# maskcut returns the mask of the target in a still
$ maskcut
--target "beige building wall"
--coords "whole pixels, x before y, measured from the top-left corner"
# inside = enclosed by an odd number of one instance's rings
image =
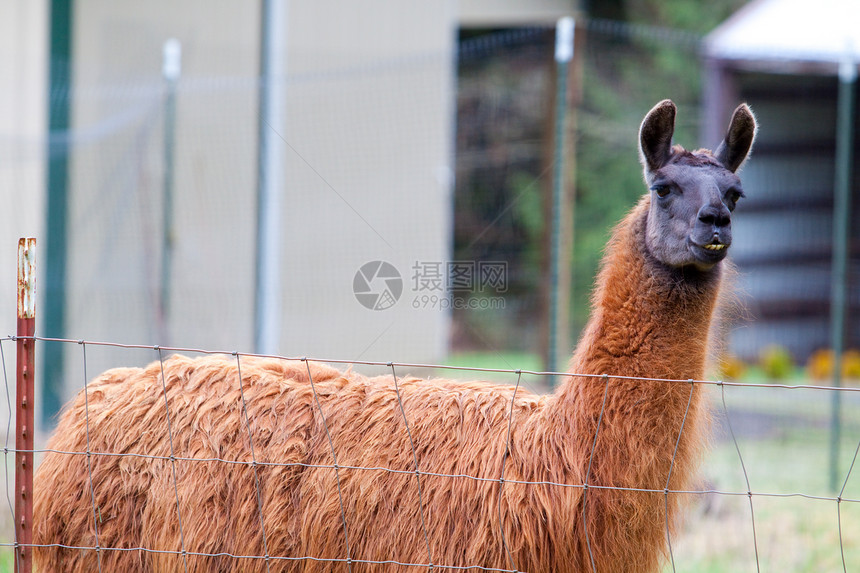
[[[47,42],[48,26],[46,2],[39,0],[0,0],[0,339],[15,335],[17,328],[17,246],[19,237],[40,237],[43,229],[45,133],[47,125],[46,103],[48,67]],[[16,402],[16,344],[8,339],[1,342],[4,372],[0,366],[0,379],[6,385],[5,392],[13,409]],[[7,543],[12,535],[14,519],[9,509],[0,515],[4,535],[2,541]],[[0,409],[0,428],[11,428],[11,409],[4,406]],[[14,481],[7,479],[3,488],[8,500],[14,497]],[[37,245],[36,259],[44,258],[44,244]],[[7,434],[3,439],[6,444],[15,444],[15,436]],[[37,294],[43,276],[37,273],[36,282]],[[44,307],[42,299],[37,299],[36,310]]]
[[[17,246],[18,238],[26,236],[40,237],[43,225],[45,133],[47,124],[46,105],[48,64],[47,51],[47,9],[44,0],[0,0],[0,304],[0,338],[16,333],[16,298]],[[14,345],[3,343],[4,353],[9,349],[12,354],[6,354],[7,374],[14,375]],[[36,254],[43,256],[44,248]]]
[[[17,311],[16,298],[17,246],[19,237],[36,237],[38,241],[36,256],[37,311],[45,306],[41,292],[45,272],[37,266],[43,264],[45,250],[43,241],[46,134],[47,122],[48,32],[47,3],[41,0],[0,0],[0,338],[16,334]],[[10,341],[2,342],[6,381],[13,400],[15,391],[15,344]],[[0,414],[0,423],[7,424],[6,414]]]
[[[172,2],[164,0],[136,3],[90,0],[75,2],[73,20],[74,100],[71,113],[73,148],[70,161],[67,322],[67,337],[134,344],[178,345],[211,349],[250,350],[255,209],[259,3],[235,0]],[[177,39],[182,45],[182,71],[177,87],[174,153],[172,258],[168,280],[162,280],[162,258],[165,251],[165,135],[167,85],[162,76],[162,50],[166,40]],[[155,352],[92,347],[86,351],[89,377],[110,366],[145,363],[158,357]],[[66,388],[76,389],[83,384],[80,348],[66,348]],[[162,299],[162,283],[167,285],[167,296]],[[160,312],[165,299],[167,312]]]
[[[573,16],[577,13],[578,1],[571,0],[459,0],[459,22],[462,27],[507,26],[520,26],[551,23],[562,17]]]
[[[89,0],[75,3],[73,139],[70,174],[67,334],[70,338],[138,344],[158,344],[221,350],[253,351],[253,330],[260,21],[259,4],[240,1],[119,3]],[[416,261],[447,262],[450,242],[456,19],[452,4],[402,5],[381,1],[352,4],[309,1],[289,2],[284,24],[286,43],[284,125],[279,127],[284,174],[281,222],[282,288],[280,353],[356,360],[439,361],[446,355],[449,311],[439,308],[413,309],[409,271]],[[165,158],[165,85],[160,75],[162,45],[170,37],[182,43],[182,76],[178,85],[175,142],[174,215],[175,227],[167,316],[160,316]],[[404,290],[395,307],[376,311],[363,307],[353,293],[353,279],[360,266],[371,260],[389,261],[401,272]],[[87,346],[87,376],[110,366],[145,363],[158,357],[154,351]],[[65,354],[66,395],[83,384],[82,349],[70,345]]]
[[[394,3],[384,0],[355,3],[327,1],[289,3],[285,145],[283,150],[286,184],[284,200],[284,320],[280,347],[284,354],[385,361],[435,362],[446,358],[449,311],[438,306],[414,307],[415,298],[424,293],[412,288],[412,268],[416,262],[447,262],[450,256],[453,168],[456,16],[454,2]],[[360,267],[371,260],[391,263],[401,274],[403,291],[396,305],[384,310],[367,310],[353,295],[353,280]],[[372,289],[384,286],[377,280]]]

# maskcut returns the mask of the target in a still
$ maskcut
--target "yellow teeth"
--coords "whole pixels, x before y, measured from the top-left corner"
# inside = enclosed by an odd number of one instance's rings
[[[718,251],[722,250],[726,248],[726,244],[707,244],[709,245],[704,245],[704,248],[710,250],[714,251]]]

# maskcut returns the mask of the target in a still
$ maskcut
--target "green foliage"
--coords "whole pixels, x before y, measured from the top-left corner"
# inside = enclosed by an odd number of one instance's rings
[[[484,31],[491,45],[477,50],[464,50],[461,56],[458,83],[457,158],[454,218],[454,260],[479,261],[503,261],[507,263],[506,305],[503,310],[491,313],[455,308],[452,313],[456,325],[455,350],[474,348],[530,349],[533,345],[542,274],[542,243],[546,229],[544,198],[550,179],[545,170],[547,146],[545,141],[550,109],[552,35],[546,30],[535,29],[526,39],[506,32]],[[481,38],[481,33],[461,35],[464,43]],[[464,296],[477,297],[479,291]]]
[[[773,380],[783,380],[789,377],[794,371],[794,361],[792,356],[786,348],[778,345],[771,345],[762,349],[759,358],[759,365],[767,377]]]
[[[710,0],[706,2],[695,0],[627,0],[625,4],[631,21],[647,23],[671,28],[680,29],[703,35],[709,32],[718,24],[726,19],[744,4],[747,0]]]

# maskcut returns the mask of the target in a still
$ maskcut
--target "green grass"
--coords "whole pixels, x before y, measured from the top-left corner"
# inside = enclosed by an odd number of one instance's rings
[[[538,356],[531,353],[504,352],[497,353],[466,352],[452,354],[446,362],[446,365],[461,367],[496,369],[507,370],[526,370],[536,372],[543,371],[543,364]],[[517,384],[517,375],[510,372],[475,372],[463,370],[439,370],[433,374],[438,376],[461,379],[476,379],[512,385]],[[549,389],[551,382],[546,376],[538,376],[524,373],[519,380],[522,387],[534,393],[546,393]]]
[[[812,573],[843,570],[842,554],[849,571],[860,562],[860,503],[845,501],[841,504],[842,545],[840,540],[836,501],[813,499],[794,494],[834,498],[842,486],[860,437],[860,408],[843,408],[842,438],[839,447],[837,491],[830,488],[830,392],[768,388],[734,388],[727,391],[726,402],[737,438],[737,445],[727,434],[717,441],[707,456],[702,472],[709,489],[731,492],[753,492],[751,511],[749,496],[709,495],[693,503],[681,532],[673,542],[676,572],[723,572],[757,571],[757,561],[761,571]],[[860,471],[859,466],[845,486],[844,500],[860,499]],[[710,396],[717,422],[724,414],[721,394],[714,388]],[[755,544],[753,540],[753,510],[755,518]],[[664,571],[673,571],[670,564]]]
[[[673,542],[676,572],[714,571],[721,572],[756,571],[756,548],[761,571],[817,572],[842,570],[841,554],[843,548],[847,565],[860,563],[860,510],[855,503],[842,503],[842,531],[844,546],[840,548],[836,502],[794,497],[773,497],[754,495],[752,501],[755,518],[755,544],[753,540],[753,515],[748,497],[710,495],[706,507],[704,503],[693,507],[683,531]],[[740,442],[741,451],[746,450],[745,463],[768,468],[773,480],[749,478],[753,492],[804,492],[809,490],[794,484],[779,488],[779,481],[798,482],[808,477],[815,481],[824,481],[817,474],[823,473],[827,465],[814,463],[804,464],[799,460],[814,460],[821,455],[816,448],[799,442],[794,449],[795,459],[774,461],[773,451],[766,440],[754,445],[747,442]],[[734,470],[738,465],[734,444],[718,448],[708,463],[709,471],[719,473]],[[719,482],[716,488],[723,491],[747,491],[741,477]]]
[[[452,354],[447,361],[446,365],[479,368],[542,371],[543,366],[539,357],[533,353],[517,352],[490,353],[482,352],[462,352]],[[506,375],[507,379],[511,377],[510,373]]]

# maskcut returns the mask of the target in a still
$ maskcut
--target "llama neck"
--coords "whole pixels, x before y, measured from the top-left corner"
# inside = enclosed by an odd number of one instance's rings
[[[647,196],[618,227],[610,243],[598,278],[593,313],[569,366],[569,373],[600,374],[679,379],[701,379],[704,374],[709,332],[720,283],[720,264],[709,271],[668,268],[656,260],[645,248],[645,231],[649,202]]]
[[[616,376],[683,380],[703,378],[710,326],[720,285],[720,265],[707,272],[666,268],[647,252],[645,237],[649,201],[646,196],[615,231],[598,277],[593,313],[570,364],[569,372],[594,376],[569,376],[548,403],[541,448],[561,461],[549,470],[549,478],[621,488],[640,488],[653,491],[689,489],[698,464],[706,418],[699,386],[684,383],[611,377]],[[674,527],[680,503],[679,496],[633,496],[621,489],[589,489],[587,506],[576,505],[583,521],[600,532],[590,538],[604,561],[596,564],[599,571],[656,571],[667,523]],[[633,554],[619,549],[613,540],[623,538],[636,539],[641,547],[654,549]],[[577,527],[571,543],[583,546],[583,531]]]
[[[578,449],[587,451],[592,447],[591,440],[598,434],[591,476],[607,484],[624,484],[631,487],[663,488],[671,466],[675,464],[678,471],[673,473],[673,485],[680,487],[692,475],[702,423],[701,392],[697,385],[648,379],[703,379],[711,321],[720,285],[719,264],[708,272],[667,268],[646,251],[645,234],[649,201],[647,195],[616,229],[609,243],[598,280],[592,316],[571,360],[569,372],[581,376],[569,376],[550,401],[557,425],[576,440],[584,440]],[[673,457],[677,440],[677,461]]]

